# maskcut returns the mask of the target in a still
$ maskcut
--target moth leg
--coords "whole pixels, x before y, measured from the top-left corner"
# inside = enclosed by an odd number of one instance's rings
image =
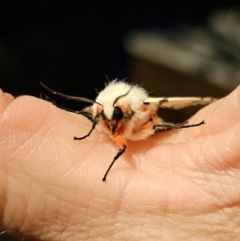
[[[188,124],[183,123],[177,124],[172,123],[168,123],[168,122],[157,125],[154,125],[153,128],[154,129],[157,131],[165,131],[173,129],[179,129],[188,128],[200,126],[200,125],[205,124],[204,120],[200,122],[201,123],[186,125]]]
[[[104,175],[103,179],[102,180],[102,181],[106,181],[106,178],[110,170],[115,162],[125,151],[127,146],[125,145],[123,145],[122,148],[120,148],[117,154],[114,158],[110,165],[109,166],[105,174]]]
[[[125,151],[127,147],[127,143],[125,138],[123,137],[125,136],[119,135],[114,138],[116,143],[117,143],[118,146],[120,146],[120,148],[117,154],[113,159],[106,172],[103,177],[102,181],[106,181],[106,178],[110,170],[115,162]]]
[[[101,113],[98,113],[93,119],[92,128],[90,130],[88,134],[82,137],[75,137],[74,135],[74,140],[81,140],[86,138],[91,135],[92,132],[95,128],[99,121],[99,120]]]

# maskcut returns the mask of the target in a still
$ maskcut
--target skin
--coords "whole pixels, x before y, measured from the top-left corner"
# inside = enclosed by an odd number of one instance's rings
[[[115,163],[105,182],[100,181],[118,149],[111,139],[95,130],[89,138],[79,141],[74,141],[73,136],[84,136],[89,130],[92,123],[82,116],[64,111],[43,100],[28,96],[14,98],[8,94],[0,92],[0,211],[1,217],[0,228],[8,233],[27,240],[141,240],[185,240],[218,240],[240,240],[240,86],[228,96],[204,108],[190,119],[189,123],[197,123],[205,119],[206,124],[199,127],[181,130],[176,130],[160,133],[143,141],[128,142],[126,153]]]

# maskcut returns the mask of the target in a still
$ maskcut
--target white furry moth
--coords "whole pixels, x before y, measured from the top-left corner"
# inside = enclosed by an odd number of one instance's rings
[[[117,154],[113,159],[108,168],[102,180],[105,181],[110,170],[115,162],[125,151],[127,147],[127,140],[139,140],[146,139],[150,136],[158,132],[174,129],[178,129],[196,127],[204,124],[204,121],[194,124],[187,124],[187,120],[202,107],[214,101],[215,99],[207,97],[203,98],[196,97],[150,98],[147,93],[142,87],[135,85],[131,85],[123,81],[120,81],[116,79],[108,84],[98,95],[95,101],[83,97],[71,96],[55,91],[46,86],[40,82],[42,86],[54,94],[70,99],[91,103],[92,105],[79,112],[76,112],[92,118],[92,127],[87,135],[80,137],[74,137],[74,140],[81,140],[87,138],[95,128],[102,132],[107,133],[115,142],[120,148]]]

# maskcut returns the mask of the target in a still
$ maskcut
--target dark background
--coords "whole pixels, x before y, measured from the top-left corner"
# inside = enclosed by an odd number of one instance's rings
[[[65,1],[61,0],[55,1],[9,1],[0,2],[0,88],[16,96],[24,94],[39,96],[41,89],[38,82],[42,81],[53,88],[69,93],[87,96],[93,99],[96,95],[95,88],[102,89],[107,75],[109,79],[117,78],[131,78],[127,62],[127,56],[122,46],[122,38],[132,30],[141,29],[158,28],[164,30],[184,23],[193,24],[205,24],[205,19],[214,9],[232,7],[237,1],[228,1],[222,0],[214,1],[166,0],[151,2],[129,1],[125,0],[119,1]]]
[[[231,0],[219,0],[213,1],[203,0],[199,1],[181,0],[144,1],[134,0],[108,1],[104,0],[98,1],[66,1],[62,0],[52,1],[37,0],[19,1],[8,0],[0,2],[0,88],[16,96],[25,94],[39,96],[42,90],[38,81],[42,81],[48,86],[65,93],[92,98],[96,98],[96,89],[101,90],[107,80],[106,75],[110,79],[131,77],[128,59],[122,45],[123,36],[133,30],[159,28],[163,31],[183,24],[204,25],[207,15],[217,8],[229,8],[240,2]],[[0,236],[0,240],[7,240],[5,236]]]

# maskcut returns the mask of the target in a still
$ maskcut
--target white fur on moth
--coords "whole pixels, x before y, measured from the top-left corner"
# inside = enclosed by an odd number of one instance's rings
[[[107,176],[115,161],[123,154],[127,147],[127,140],[139,140],[146,139],[150,136],[158,132],[174,129],[179,129],[199,126],[205,123],[204,121],[194,124],[186,124],[187,119],[193,115],[199,109],[216,100],[209,97],[202,98],[198,97],[189,97],[155,98],[149,97],[145,89],[137,85],[133,85],[116,79],[106,85],[106,86],[98,95],[95,101],[90,100],[82,97],[71,96],[52,90],[40,82],[42,86],[50,91],[54,94],[70,99],[91,103],[93,104],[82,111],[78,112],[91,117],[92,121],[92,127],[88,134],[82,137],[74,137],[74,140],[82,140],[89,136],[95,128],[101,132],[107,133],[115,142],[120,148],[117,154],[112,161],[105,174],[102,180],[105,181]]]

